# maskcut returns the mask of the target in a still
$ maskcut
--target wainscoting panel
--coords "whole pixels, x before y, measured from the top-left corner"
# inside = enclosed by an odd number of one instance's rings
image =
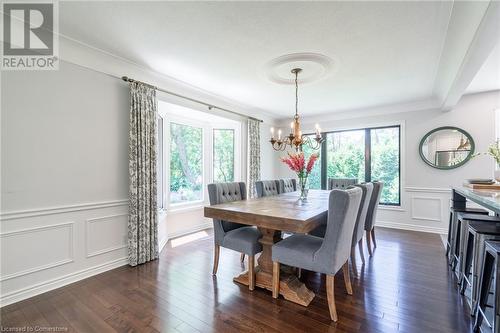
[[[53,225],[18,230],[1,234],[1,248],[2,274],[0,281],[3,281],[49,269],[58,266],[70,263],[74,261],[74,222],[70,222]]]
[[[451,190],[444,188],[410,187],[405,187],[402,192],[402,204],[399,208],[379,206],[376,225],[391,228],[443,234],[447,233],[448,221],[448,212],[451,195]]]
[[[72,205],[3,213],[0,216],[1,264],[0,306],[4,306],[65,285],[96,274],[127,264],[127,253],[126,246],[128,211],[128,201],[124,200]]]
[[[442,216],[442,202],[441,198],[417,196],[411,197],[411,218],[418,220],[425,220],[432,221],[441,222]]]
[[[127,234],[128,214],[116,214],[118,215],[113,215],[90,219],[86,220],[86,256],[87,258],[103,254],[125,248],[127,245]]]

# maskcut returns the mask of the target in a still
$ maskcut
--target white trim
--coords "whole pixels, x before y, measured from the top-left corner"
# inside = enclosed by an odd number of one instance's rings
[[[399,223],[384,221],[377,221],[375,226],[378,227],[384,227],[394,229],[406,230],[413,231],[430,233],[441,234],[445,234],[447,233],[447,229],[443,228],[418,225]]]
[[[103,202],[86,203],[71,205],[67,205],[34,209],[23,210],[3,212],[0,215],[0,221],[24,218],[56,214],[72,212],[77,211],[99,209],[120,206],[128,205],[129,201],[128,199],[121,199],[123,200],[101,201]]]
[[[87,219],[85,222],[85,246],[86,258],[88,258],[107,253],[121,249],[126,248],[128,244],[117,245],[119,246],[113,246],[90,253],[89,250],[89,233],[90,235],[89,229],[90,225],[98,221],[110,221],[111,218],[125,216],[129,216],[128,212],[127,214],[117,214],[99,217],[97,218]]]
[[[36,284],[28,287],[17,290],[0,296],[0,307],[1,307],[38,295],[51,290],[56,289],[75,282],[112,269],[126,265],[128,262],[128,258],[122,258],[114,260],[99,265],[72,273]]]
[[[168,216],[190,212],[200,210],[204,208],[205,206],[204,202],[196,202],[199,204],[195,205],[188,205],[184,207],[175,208],[167,210],[164,210],[164,214],[167,216]]]
[[[187,235],[193,233],[207,229],[209,229],[213,228],[213,226],[212,222],[207,222],[205,223],[199,224],[194,226],[188,230],[184,231],[182,231],[170,234],[168,238],[168,240],[169,240]]]
[[[403,212],[407,210],[405,209],[404,209],[402,205],[398,206],[394,205],[385,205],[379,204],[378,206],[378,210],[392,211]]]
[[[68,258],[51,263],[24,270],[19,272],[9,274],[0,276],[0,282],[11,279],[56,267],[66,264],[74,262],[74,227],[75,222],[67,222],[53,225],[24,229],[3,233],[0,234],[0,239],[17,235],[38,232],[42,230],[46,230],[57,229],[69,226],[70,237],[69,238],[69,249]]]
[[[405,191],[410,192],[417,192],[436,193],[444,193],[452,195],[451,194],[451,188],[435,188],[417,187],[405,187]]]
[[[420,197],[416,196],[411,198],[411,219],[422,220],[437,222],[441,222],[441,217],[439,218],[435,218],[427,217],[417,216],[414,214],[415,210],[414,206],[415,202],[415,200],[429,200],[427,201],[433,200],[438,202],[439,204],[439,213],[441,216],[442,208],[442,202],[441,198],[427,197]]]

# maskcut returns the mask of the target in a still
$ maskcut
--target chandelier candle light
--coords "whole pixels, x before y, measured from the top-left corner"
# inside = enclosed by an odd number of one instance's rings
[[[282,132],[280,128],[278,131],[278,135],[277,140],[274,136],[274,128],[271,128],[271,137],[270,142],[274,150],[281,151],[285,150],[289,146],[297,151],[302,151],[302,146],[305,145],[315,150],[319,149],[324,139],[321,134],[321,130],[318,124],[316,124],[316,131],[315,136],[312,140],[310,136],[302,134],[298,112],[298,74],[303,70],[299,68],[295,68],[290,71],[295,75],[295,115],[290,125],[291,130],[289,135],[282,138]]]
[[[299,180],[300,195],[300,199],[304,201],[307,199],[308,190],[306,186],[307,184],[307,179],[313,168],[315,163],[318,158],[318,154],[315,153],[310,155],[307,163],[303,152],[299,152],[294,154],[288,153],[288,156],[281,158],[281,161],[287,165],[290,169],[296,173]]]

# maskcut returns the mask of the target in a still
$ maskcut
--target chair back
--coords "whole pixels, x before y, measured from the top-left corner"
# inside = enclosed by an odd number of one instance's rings
[[[243,182],[234,182],[230,183],[217,183],[207,184],[210,204],[213,205],[229,202],[242,200],[246,200],[246,184]],[[213,219],[214,229],[214,239],[217,244],[221,244],[223,238],[226,232],[242,227],[242,224],[217,219]]]
[[[376,220],[376,218],[378,207],[380,200],[381,194],[383,187],[383,182],[375,181],[376,182],[372,182],[373,186],[373,191],[367,213],[367,215],[365,223],[365,229],[366,231],[370,231],[372,230]]]
[[[351,243],[357,216],[362,194],[362,190],[358,186],[344,190],[335,189],[330,192],[329,199],[329,206],[326,233],[321,246],[315,254],[313,259],[319,272],[327,274],[335,274],[348,259],[351,251]]]
[[[297,186],[296,179],[290,178],[286,179],[281,179],[279,180],[280,186],[280,193],[282,193],[293,192],[297,190]]]
[[[364,231],[365,223],[369,205],[373,191],[373,183],[364,183],[360,184],[353,185],[360,188],[361,188],[363,192],[358,213],[352,241],[352,246],[355,246],[357,242],[362,239]]]
[[[256,181],[255,184],[257,194],[257,198],[269,196],[276,195],[280,193],[279,188],[279,180],[264,180],[266,181],[259,180],[261,181]]]
[[[344,189],[348,187],[349,186],[354,185],[358,183],[358,179],[342,178],[328,178],[328,189],[330,190],[338,188],[340,189]]]

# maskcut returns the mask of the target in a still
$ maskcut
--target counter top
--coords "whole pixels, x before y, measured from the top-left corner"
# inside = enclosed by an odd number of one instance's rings
[[[464,197],[484,207],[493,211],[498,214],[500,214],[500,190],[480,190],[476,189],[476,190],[462,186],[455,186],[451,188],[455,191],[455,192]]]

